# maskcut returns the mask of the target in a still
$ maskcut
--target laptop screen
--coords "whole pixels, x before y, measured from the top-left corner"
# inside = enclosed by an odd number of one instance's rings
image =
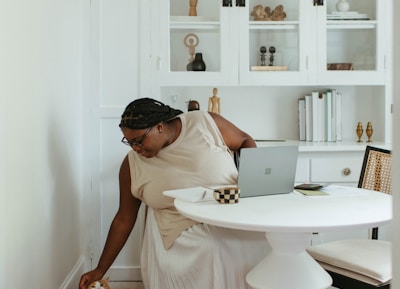
[[[298,152],[298,145],[283,145],[281,146],[269,146],[253,148],[242,148],[240,155],[238,185],[240,189],[240,197],[247,197],[288,193],[292,192],[294,187],[297,162]]]

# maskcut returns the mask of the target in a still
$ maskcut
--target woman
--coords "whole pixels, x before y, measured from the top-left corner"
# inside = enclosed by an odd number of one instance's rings
[[[197,186],[226,185],[237,183],[237,170],[231,154],[245,147],[256,147],[255,141],[251,137],[218,114],[201,111],[182,112],[153,99],[143,98],[131,102],[126,108],[122,116],[120,125],[123,135],[122,142],[133,148],[122,162],[119,175],[120,191],[120,205],[111,225],[105,246],[97,267],[81,277],[80,288],[85,289],[92,281],[101,279],[112,264],[124,245],[136,221],[138,211],[142,201],[148,206],[144,237],[142,247],[142,277],[146,289],[246,289],[245,274],[263,258],[268,250],[266,241],[263,234],[226,229],[198,223],[179,214],[173,204],[173,199],[163,195],[162,191]]]

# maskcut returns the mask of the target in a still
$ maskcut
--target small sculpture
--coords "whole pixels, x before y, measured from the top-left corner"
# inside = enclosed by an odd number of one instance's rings
[[[262,5],[255,5],[250,15],[251,16],[253,16],[254,21],[283,21],[286,17],[286,13],[284,9],[283,5],[277,5],[273,11],[269,6],[268,6],[264,8],[263,7]]]
[[[267,51],[265,46],[261,46],[260,49],[260,54],[261,66],[266,66],[265,61],[266,57],[265,59],[266,50]]]
[[[358,122],[356,130],[356,135],[357,133],[358,141],[356,142],[362,142],[361,139],[362,133],[363,135],[363,130],[362,123],[360,122]]]
[[[275,47],[274,46],[270,46],[272,47],[269,47],[269,51],[270,55],[269,59],[270,63],[269,61],[269,66],[273,66],[274,58],[274,54],[276,51]]]
[[[184,39],[184,44],[189,50],[189,56],[190,54],[189,62],[187,65],[187,70],[189,71],[193,70],[191,65],[194,60],[195,51],[195,47],[198,46],[199,42],[199,39],[197,35],[193,33],[190,33],[186,35]]]
[[[372,142],[371,138],[373,133],[373,130],[371,122],[368,122],[367,125],[366,130],[366,134],[368,138],[367,142],[370,143],[368,142]]]
[[[265,21],[267,15],[262,5],[256,5],[253,9],[252,13],[251,11],[251,16],[253,16],[254,20],[257,21]]]
[[[188,15],[191,16],[197,16],[197,6],[198,0],[189,0],[189,11]]]
[[[189,100],[188,103],[188,111],[191,111],[200,110],[200,105],[198,101],[194,100]]]
[[[208,110],[209,112],[213,112],[219,114],[220,114],[220,98],[217,96],[218,90],[217,88],[213,88],[213,96],[209,98],[208,105]]]
[[[267,15],[270,19],[272,21],[283,21],[286,17],[286,13],[285,13],[283,5],[277,5],[274,10],[269,14],[267,12]]]

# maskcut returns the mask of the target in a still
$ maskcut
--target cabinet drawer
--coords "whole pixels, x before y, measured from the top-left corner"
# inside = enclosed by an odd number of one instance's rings
[[[345,183],[354,182],[358,182],[360,174],[362,163],[362,156],[350,156],[346,157],[341,157],[319,158],[311,159],[311,182],[347,182]]]

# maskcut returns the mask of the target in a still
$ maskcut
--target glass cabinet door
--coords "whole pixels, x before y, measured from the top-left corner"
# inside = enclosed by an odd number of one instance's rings
[[[328,0],[318,13],[318,22],[321,23],[317,36],[319,52],[317,74],[317,79],[318,83],[340,84],[363,84],[367,85],[380,84],[384,84],[385,79],[384,74],[384,64],[386,55],[384,47],[386,45],[383,32],[385,9],[383,1],[375,0]]]
[[[307,20],[307,16],[311,3],[299,0],[273,0],[267,1],[253,0],[249,0],[246,11],[242,14],[240,29],[241,33],[240,50],[240,83],[251,85],[278,85],[303,84],[307,81],[306,62],[308,52],[304,53],[305,49],[305,45],[309,42],[305,31]]]
[[[232,48],[229,35],[230,31],[229,27],[230,11],[234,7],[224,6],[221,1],[211,0],[159,0],[160,11],[159,56],[160,85],[164,86],[187,85],[216,85],[231,84],[231,74],[235,64],[229,61],[231,50],[236,48]],[[205,65],[205,70],[198,70],[200,67],[193,62],[197,58],[202,58]]]
[[[384,33],[386,9],[385,0],[349,0],[349,7],[347,11],[337,11],[336,4],[344,0],[327,0],[323,1],[301,0],[173,0],[157,0],[158,38],[152,44],[158,57],[159,82],[161,86],[257,85],[380,85],[385,83],[385,63],[387,46]],[[205,65],[205,71],[193,71],[191,64],[196,55],[200,53]],[[192,3],[195,3],[195,15],[188,15],[194,12]]]

